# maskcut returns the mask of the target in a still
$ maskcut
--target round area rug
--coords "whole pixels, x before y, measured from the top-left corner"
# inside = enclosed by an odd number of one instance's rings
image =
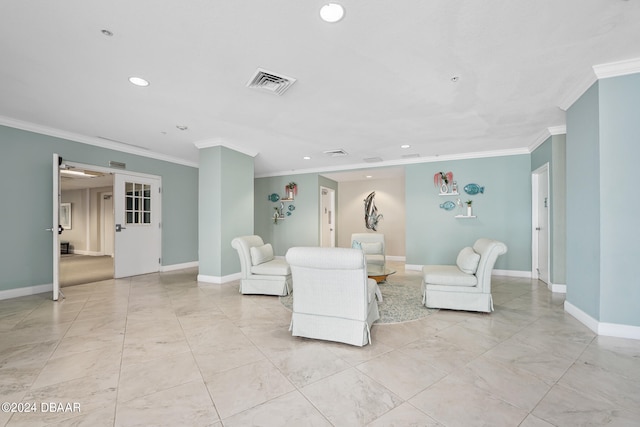
[[[430,309],[422,305],[421,278],[418,272],[413,272],[405,273],[403,267],[401,271],[399,268],[397,273],[389,276],[387,282],[383,282],[379,284],[383,297],[383,301],[378,303],[380,318],[376,323],[390,324],[411,321],[420,319],[438,311],[437,309]],[[287,309],[292,310],[293,294],[284,297],[280,297],[280,301]]]

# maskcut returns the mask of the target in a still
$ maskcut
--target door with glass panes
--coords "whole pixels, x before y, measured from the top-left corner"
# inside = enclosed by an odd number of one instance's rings
[[[156,178],[116,173],[114,180],[115,258],[115,278],[119,278],[155,272],[159,271],[161,263],[161,217],[160,178]]]

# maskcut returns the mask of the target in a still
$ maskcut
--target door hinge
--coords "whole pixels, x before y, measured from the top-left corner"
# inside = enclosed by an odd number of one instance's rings
[[[162,227],[162,223],[160,222],[158,224],[160,230]]]
[[[161,266],[161,258],[160,259],[159,257],[158,262]]]
[[[158,191],[161,195],[161,187],[158,187]]]

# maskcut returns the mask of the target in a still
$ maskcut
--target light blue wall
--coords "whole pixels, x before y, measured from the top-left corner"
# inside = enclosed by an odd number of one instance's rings
[[[219,278],[241,271],[237,252],[231,246],[231,240],[237,236],[253,234],[254,211],[253,196],[253,158],[221,146],[200,149],[199,157],[199,256],[199,274]]]
[[[566,158],[565,154],[566,148],[566,135],[553,135],[531,153],[531,168],[532,172],[547,163],[549,164],[549,189],[550,245],[549,249],[550,267],[550,279],[553,284],[566,284]]]
[[[406,166],[406,262],[413,265],[436,264],[453,264],[460,249],[472,245],[479,237],[488,237],[502,241],[508,246],[508,252],[498,259],[495,268],[500,269],[531,272],[531,191],[530,174],[531,160],[529,155],[512,156],[427,163]],[[462,201],[473,200],[473,209],[477,219],[457,219],[453,217],[462,210],[446,211],[438,206],[448,200],[456,201],[454,196],[438,196],[438,190],[433,185],[433,175],[439,171],[452,171],[462,193],[459,197]],[[461,189],[471,182],[485,187],[484,194],[469,196]]]
[[[640,182],[640,73],[626,76],[600,80],[599,85],[600,127],[600,237],[601,250],[600,270],[600,318],[601,322],[640,326],[640,280],[637,267],[639,257],[640,227],[639,223],[640,201],[636,188]]]
[[[599,86],[597,81],[567,111],[567,138],[566,142],[567,160],[567,301],[595,319],[600,320],[600,235],[601,215],[600,185]]]
[[[110,160],[127,163],[127,170],[161,176],[163,188],[162,230],[162,265],[171,265],[197,261],[198,219],[197,207],[198,183],[198,170],[195,168],[139,156],[7,127],[0,126],[0,197],[2,204],[0,211],[0,222],[4,227],[0,249],[0,290],[5,290],[52,283],[52,255],[51,234],[43,230],[51,227],[52,185],[52,157],[54,152],[68,160],[107,168]]]
[[[283,256],[290,247],[297,246],[318,246],[320,241],[319,224],[319,218],[320,182],[318,174],[302,174],[298,175],[259,178],[255,179],[255,218],[254,222],[255,234],[260,235],[265,242],[272,244],[276,255]],[[267,199],[270,194],[276,193],[283,198],[285,187],[290,182],[295,182],[299,189],[294,201],[285,203],[285,210],[290,205],[296,206],[291,216],[275,224],[273,220],[274,208],[279,206],[280,202],[274,203]]]

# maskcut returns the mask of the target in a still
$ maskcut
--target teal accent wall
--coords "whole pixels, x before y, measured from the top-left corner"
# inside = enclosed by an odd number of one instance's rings
[[[4,226],[2,242],[0,246],[0,290],[6,290],[52,283],[52,255],[51,234],[43,230],[51,227],[52,185],[52,155],[57,153],[66,160],[104,167],[112,160],[127,163],[127,170],[161,176],[163,188],[162,206],[162,265],[171,265],[197,261],[198,221],[198,168],[191,167],[94,146],[8,127],[0,126],[0,197],[4,205],[0,212],[0,223]]]
[[[550,279],[553,284],[566,284],[566,135],[553,135],[531,153],[531,168],[532,172],[547,163],[549,164],[549,178],[550,240]]]
[[[237,251],[231,247],[231,240],[237,236],[253,234],[254,211],[253,188],[254,165],[253,158],[222,146],[200,149],[199,160],[199,273],[206,276],[221,277],[241,271]]]
[[[640,73],[626,76],[603,79],[599,81],[600,143],[600,283],[600,321],[609,323],[640,326],[640,280],[637,267],[639,254],[640,228],[638,217],[640,210],[640,198],[635,190],[640,180]]]
[[[320,241],[319,220],[320,192],[320,184],[331,187],[331,181],[325,178],[321,180],[318,174],[301,174],[296,175],[260,178],[255,178],[255,220],[254,224],[255,234],[260,235],[266,243],[271,243],[277,256],[284,256],[289,248],[295,246],[318,246]],[[291,205],[296,206],[291,215],[275,224],[273,219],[274,207],[280,207],[280,202],[273,203],[267,198],[271,194],[276,193],[282,197],[285,193],[285,185],[294,181],[298,187],[298,193],[293,202],[285,202],[285,211]]]
[[[495,269],[531,272],[531,206],[530,155],[511,156],[415,164],[405,166],[406,200],[406,263],[413,265],[436,264],[454,264],[459,251],[466,246],[472,246],[477,238],[486,237],[500,240],[507,245],[509,251],[498,259]],[[461,193],[459,196],[439,196],[439,190],[433,186],[433,175],[440,171],[452,171]],[[472,199],[475,219],[456,219],[453,215],[466,212],[457,208],[450,212],[438,207],[447,200],[456,201],[457,197],[464,201]],[[463,192],[463,187],[471,182],[485,187],[484,194],[470,196]]]
[[[566,141],[567,159],[567,289],[566,300],[596,320],[600,320],[600,239],[601,209],[600,190],[600,149],[599,82],[595,82],[567,111],[567,137]]]

